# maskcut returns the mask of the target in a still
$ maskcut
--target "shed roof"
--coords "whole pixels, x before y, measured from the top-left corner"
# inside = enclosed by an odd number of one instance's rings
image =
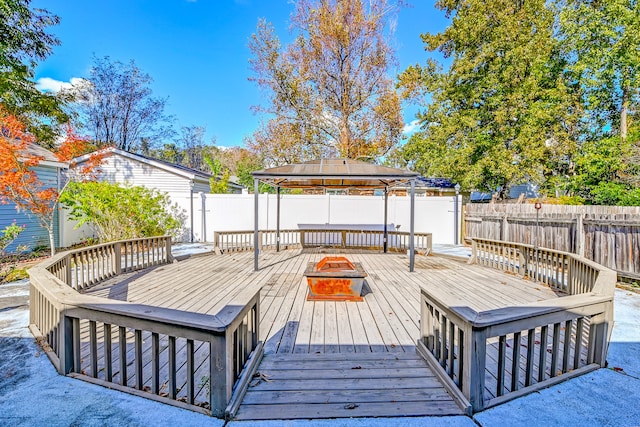
[[[416,178],[420,175],[411,171],[372,164],[360,161],[342,158],[318,159],[303,163],[293,164],[255,171],[252,175],[261,181],[272,185],[287,188],[310,188],[314,187],[327,188],[382,188],[388,186],[396,186]]]

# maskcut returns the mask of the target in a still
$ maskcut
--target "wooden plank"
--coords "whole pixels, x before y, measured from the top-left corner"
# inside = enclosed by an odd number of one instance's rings
[[[323,302],[325,307],[324,325],[325,337],[324,341],[325,341],[324,351],[327,353],[338,353],[340,350],[340,342],[338,334],[338,329],[345,329],[349,328],[349,325],[342,325],[337,323],[336,302],[332,301]]]
[[[358,304],[345,303],[347,313],[355,352],[360,354],[371,352],[370,342],[365,331],[365,328],[359,311]]]
[[[354,353],[355,351],[353,336],[351,332],[352,328],[350,321],[347,307],[350,302],[340,301],[335,303],[337,327],[339,346],[339,353]]]
[[[254,420],[273,419],[274,410],[278,415],[279,419],[340,418],[390,416],[427,416],[462,415],[460,408],[452,401],[429,401],[407,402],[361,402],[357,401],[344,404],[312,404],[280,405],[276,407],[272,405],[253,405],[241,406],[236,418],[238,420]],[[354,409],[345,409],[352,406]]]
[[[314,302],[313,307],[313,315],[311,327],[311,331],[309,345],[309,353],[323,353],[325,346],[325,302]]]
[[[434,374],[429,371],[425,365],[412,368],[401,367],[396,367],[392,361],[387,361],[386,366],[372,368],[362,367],[360,363],[354,362],[351,367],[343,369],[306,369],[306,367],[298,369],[270,369],[260,366],[260,372],[267,377],[270,381],[285,380],[296,380],[304,378],[304,380],[315,379],[322,379],[326,380],[337,379],[377,379],[404,378],[433,378]]]
[[[435,388],[441,386],[440,382],[434,377],[427,377],[425,378],[389,378],[382,381],[378,378],[336,378],[328,380],[326,379],[302,379],[282,381],[264,381],[250,388],[250,390],[266,391],[281,390],[325,390],[329,391],[334,390],[371,390],[375,389],[382,390],[391,390],[408,388],[412,389],[424,387],[429,388]]]
[[[273,404],[272,405],[290,404],[339,403],[350,402],[354,397],[354,392],[350,390],[335,390],[331,392],[310,390],[306,391],[277,391],[271,392],[253,391],[247,394],[242,403],[244,405]],[[441,387],[435,388],[427,388],[403,389],[401,393],[402,402],[423,401],[435,401],[450,400],[451,398],[447,392]],[[387,402],[396,397],[392,391],[388,390],[360,390],[357,395],[358,400],[369,402]]]
[[[273,361],[265,357],[260,366],[260,370],[281,370],[298,369],[302,370],[323,369],[351,369],[359,366],[363,369],[368,369],[383,368],[388,366],[392,366],[396,368],[406,368],[410,369],[417,368],[425,368],[425,362],[419,359],[380,359],[382,360],[368,359],[336,360],[322,360],[316,361],[303,359],[299,360]]]

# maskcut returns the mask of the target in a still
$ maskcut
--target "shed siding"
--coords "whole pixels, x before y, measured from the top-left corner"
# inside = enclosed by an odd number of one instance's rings
[[[112,183],[116,182],[156,189],[165,192],[190,192],[189,179],[163,170],[155,167],[151,165],[115,154],[113,154],[105,159],[104,163],[100,166],[102,178]]]
[[[49,239],[47,230],[41,225],[37,217],[25,211],[18,211],[13,203],[7,204],[0,204],[0,230],[3,230],[15,220],[16,224],[21,225],[26,225],[25,229],[19,236],[7,249],[8,252],[14,252],[19,245],[26,245],[30,250],[38,246],[49,246]],[[43,188],[58,187],[58,169],[53,167],[39,166],[35,168],[38,178],[43,184]],[[57,211],[54,223],[55,245],[59,245]]]

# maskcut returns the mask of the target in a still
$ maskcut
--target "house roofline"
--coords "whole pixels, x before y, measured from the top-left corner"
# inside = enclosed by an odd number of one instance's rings
[[[72,160],[77,164],[87,161],[94,153],[117,154],[142,163],[157,167],[168,172],[181,176],[196,182],[206,183],[208,184],[213,175],[197,170],[175,165],[172,165],[166,162],[130,152],[113,147],[107,147],[96,152],[83,155]],[[229,184],[238,188],[244,188],[243,186],[237,183],[230,181]]]

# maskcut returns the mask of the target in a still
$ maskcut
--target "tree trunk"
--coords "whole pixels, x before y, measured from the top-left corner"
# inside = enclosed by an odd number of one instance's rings
[[[55,238],[54,231],[53,227],[48,227],[47,229],[49,237],[50,248],[51,252],[51,256],[54,256],[56,252],[55,242]]]
[[[627,140],[628,126],[628,120],[627,118],[630,101],[629,100],[629,93],[630,89],[628,85],[623,87],[622,88],[622,101],[620,113],[620,136],[623,141]]]

